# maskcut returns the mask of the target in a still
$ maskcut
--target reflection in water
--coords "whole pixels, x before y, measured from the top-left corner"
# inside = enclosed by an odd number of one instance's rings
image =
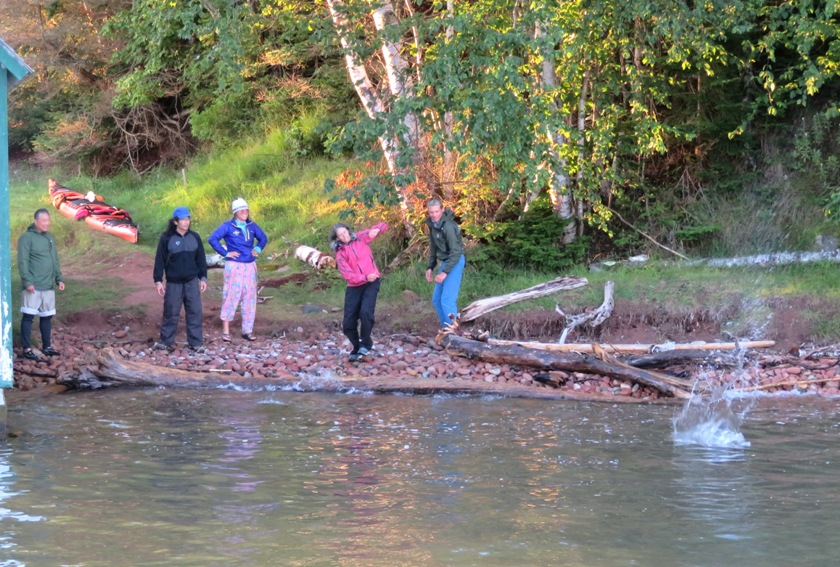
[[[840,491],[835,470],[839,458],[837,408],[830,406],[805,414],[756,404],[747,414],[730,406],[751,446],[710,447],[672,442],[672,409],[484,398],[331,395],[294,393],[184,392],[149,390],[48,398],[15,406],[10,421],[22,435],[10,441],[0,460],[0,507],[14,511],[1,516],[0,565],[61,565],[106,566],[128,564],[198,566],[232,565],[453,566],[480,565],[643,566],[652,567],[742,565],[748,567],[829,565],[840,536],[822,529],[840,521]]]

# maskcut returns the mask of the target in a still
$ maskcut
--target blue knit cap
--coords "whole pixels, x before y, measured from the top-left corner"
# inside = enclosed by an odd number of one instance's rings
[[[184,206],[181,206],[174,209],[173,216],[176,219],[190,218],[191,216],[188,208]]]

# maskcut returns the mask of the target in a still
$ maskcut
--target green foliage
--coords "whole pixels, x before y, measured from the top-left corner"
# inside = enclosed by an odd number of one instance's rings
[[[524,212],[518,220],[499,223],[491,234],[487,235],[490,242],[487,246],[489,256],[502,264],[552,273],[564,270],[580,262],[586,253],[586,240],[580,237],[572,244],[563,245],[563,234],[565,223],[557,218],[547,197],[543,196],[532,203],[528,211]]]
[[[689,244],[701,243],[712,238],[721,231],[721,226],[712,225],[710,226],[690,226],[679,229],[676,232],[676,237],[682,242]]]

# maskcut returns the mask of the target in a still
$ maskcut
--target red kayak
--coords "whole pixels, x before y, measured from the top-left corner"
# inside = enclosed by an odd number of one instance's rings
[[[137,243],[139,234],[139,229],[133,222],[127,211],[105,204],[95,203],[87,206],[88,215],[84,217],[85,223],[95,228],[99,229],[123,239],[131,243]]]
[[[127,211],[105,203],[102,197],[91,192],[84,194],[63,186],[49,178],[48,183],[50,198],[53,204],[62,215],[74,220],[83,220],[90,226],[123,239],[131,243],[137,243],[139,235],[139,228],[132,220]]]
[[[105,203],[99,195],[85,195],[56,183],[53,179],[48,180],[49,193],[52,203],[59,211],[63,215],[73,220],[80,220],[88,215],[87,205],[94,203]],[[86,198],[90,196],[94,198],[92,201]]]

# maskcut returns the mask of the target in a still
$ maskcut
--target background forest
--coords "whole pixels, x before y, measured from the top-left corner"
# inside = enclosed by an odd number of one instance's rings
[[[326,180],[326,191],[353,212],[376,211],[403,227],[404,242],[410,243],[423,219],[422,201],[434,194],[443,196],[460,217],[465,234],[485,244],[474,258],[553,271],[597,257],[661,251],[651,241],[691,255],[732,255],[812,246],[817,234],[833,234],[840,195],[837,124],[840,119],[840,24],[834,2],[809,1],[574,0],[569,2],[333,0],[4,0],[0,6],[0,34],[36,71],[36,77],[12,91],[10,139],[13,155],[40,165],[100,177],[130,171],[137,175],[184,166],[198,157],[261,142],[282,131],[286,158],[344,160],[350,166]]]

